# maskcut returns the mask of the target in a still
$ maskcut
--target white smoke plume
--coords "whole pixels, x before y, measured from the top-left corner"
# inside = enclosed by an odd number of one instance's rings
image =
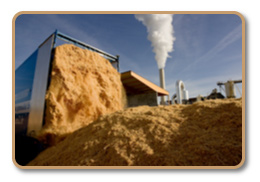
[[[157,62],[159,70],[160,69],[165,67],[165,65],[166,61],[169,56],[169,53],[173,51],[173,45],[176,38],[173,36],[174,30],[172,24],[173,19],[173,15],[169,14],[138,14],[134,16],[136,17],[135,18],[143,23],[147,28],[148,36],[148,40],[150,40],[152,44],[153,50],[155,54],[155,58]]]

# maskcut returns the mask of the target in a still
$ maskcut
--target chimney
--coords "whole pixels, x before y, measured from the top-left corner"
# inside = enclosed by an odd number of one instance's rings
[[[159,69],[160,79],[160,87],[164,89],[165,89],[165,81],[164,68],[160,68],[162,69]],[[165,97],[163,96],[161,96],[161,104],[163,105],[167,104],[165,102]]]

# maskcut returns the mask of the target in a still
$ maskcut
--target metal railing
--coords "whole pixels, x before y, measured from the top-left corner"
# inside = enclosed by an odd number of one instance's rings
[[[114,56],[108,53],[97,48],[87,44],[83,42],[69,36],[62,33],[57,30],[54,33],[55,37],[54,38],[54,43],[53,47],[55,48],[56,38],[57,38],[66,42],[71,43],[79,47],[87,49],[98,53],[102,56],[110,61],[112,65],[116,64],[115,68],[116,66],[117,71],[119,71],[119,55]]]

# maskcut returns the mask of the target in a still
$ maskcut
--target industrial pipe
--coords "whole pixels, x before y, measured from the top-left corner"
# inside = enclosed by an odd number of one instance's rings
[[[182,104],[183,100],[187,100],[185,101],[189,100],[188,91],[186,90],[185,89],[184,83],[180,80],[179,79],[176,83],[176,88],[177,102],[178,104]]]
[[[160,70],[159,68],[160,82],[160,87],[164,89],[165,89],[165,79],[164,70],[162,67]],[[163,96],[161,96],[161,104],[164,105],[165,105],[165,97]]]

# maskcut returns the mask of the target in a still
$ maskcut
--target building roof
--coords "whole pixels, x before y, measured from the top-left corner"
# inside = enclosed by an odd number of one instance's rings
[[[167,90],[163,89],[155,84],[151,82],[137,74],[132,71],[126,71],[128,72],[121,73],[121,80],[125,88],[127,94],[138,94],[152,92],[157,92],[159,97],[160,96],[169,95],[169,93]]]

